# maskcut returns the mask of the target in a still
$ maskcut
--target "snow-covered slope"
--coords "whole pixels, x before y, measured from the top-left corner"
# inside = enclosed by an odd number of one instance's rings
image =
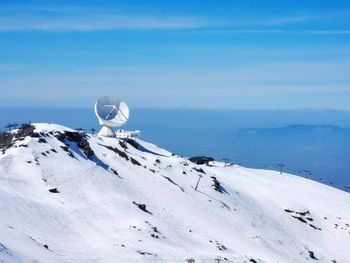
[[[350,194],[300,177],[273,171],[248,169],[240,166],[224,167],[223,163],[215,163],[211,166],[193,164],[185,158],[173,154],[152,144],[139,140],[125,142],[114,139],[87,135],[83,136],[68,128],[51,124],[35,124],[35,130],[12,138],[13,145],[7,147],[0,154],[0,262],[314,262],[350,262]],[[196,191],[195,188],[199,175],[202,177]]]

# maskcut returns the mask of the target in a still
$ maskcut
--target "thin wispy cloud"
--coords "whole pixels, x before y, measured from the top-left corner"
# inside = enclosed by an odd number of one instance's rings
[[[276,18],[270,19],[264,20],[266,21],[261,21],[260,24],[267,25],[282,25],[299,23],[306,22],[311,20],[314,19],[314,16],[306,15],[300,15],[296,16],[289,16]]]
[[[301,30],[285,29],[284,26],[298,24],[306,24],[310,22],[325,21],[331,21],[335,19],[346,19],[350,13],[345,11],[339,12],[331,12],[327,14],[314,14],[286,15],[278,17],[268,17],[257,19],[232,18],[220,19],[212,17],[175,15],[165,15],[157,13],[131,13],[114,7],[109,9],[83,6],[35,6],[11,5],[9,6],[0,6],[0,32],[36,31],[57,32],[86,32],[120,30],[175,30],[188,33],[255,34],[314,34],[323,35],[330,34],[345,35],[350,34],[350,30],[339,30],[335,29],[329,30],[313,30],[312,27],[308,30]]]
[[[298,24],[305,23],[303,24],[316,22],[335,21],[344,21],[348,20],[350,13],[348,10],[342,10],[340,11],[331,11],[327,13],[307,13],[290,15],[272,18],[270,18],[260,21],[260,23],[258,24],[265,25],[277,26],[284,25]]]
[[[350,35],[350,29],[348,30],[304,30],[282,29],[237,29],[223,28],[219,28],[217,29],[200,29],[181,31],[180,33],[185,33],[206,34],[285,34],[306,35]]]
[[[127,14],[112,10],[74,6],[68,7],[47,7],[25,6],[20,6],[16,7],[5,7],[1,8],[0,19],[0,31],[4,32],[9,31],[63,31],[61,32],[72,31],[77,32],[92,31],[134,29],[138,30],[157,29],[175,29],[198,28],[208,24],[207,20],[197,17],[171,16],[140,14]]]

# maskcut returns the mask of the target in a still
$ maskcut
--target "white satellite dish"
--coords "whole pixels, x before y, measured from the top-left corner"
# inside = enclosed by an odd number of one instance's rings
[[[112,128],[123,126],[128,120],[129,116],[129,109],[126,103],[117,98],[113,96],[105,96],[98,99],[95,104],[95,112],[100,124],[104,126],[97,135],[111,137],[115,137],[116,135]]]

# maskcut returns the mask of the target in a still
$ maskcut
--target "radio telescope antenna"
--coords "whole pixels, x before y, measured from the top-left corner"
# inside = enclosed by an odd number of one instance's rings
[[[128,121],[129,117],[129,108],[126,103],[117,98],[113,96],[105,96],[98,99],[95,104],[95,112],[100,124],[103,126],[98,135],[102,136],[111,137],[116,137],[116,133],[114,132],[113,128],[121,127]]]

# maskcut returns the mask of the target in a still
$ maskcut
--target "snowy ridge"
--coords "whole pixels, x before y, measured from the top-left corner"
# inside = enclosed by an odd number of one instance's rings
[[[100,138],[96,136],[84,135],[65,127],[52,124],[34,124],[35,128],[29,135],[12,139],[14,144],[0,152],[0,262],[259,262],[350,262],[348,250],[350,246],[350,194],[300,177],[273,171],[249,169],[239,166],[224,167],[220,162],[212,166],[196,165],[186,159],[139,139],[125,142],[114,138]],[[196,192],[194,188],[200,174],[202,178]]]

